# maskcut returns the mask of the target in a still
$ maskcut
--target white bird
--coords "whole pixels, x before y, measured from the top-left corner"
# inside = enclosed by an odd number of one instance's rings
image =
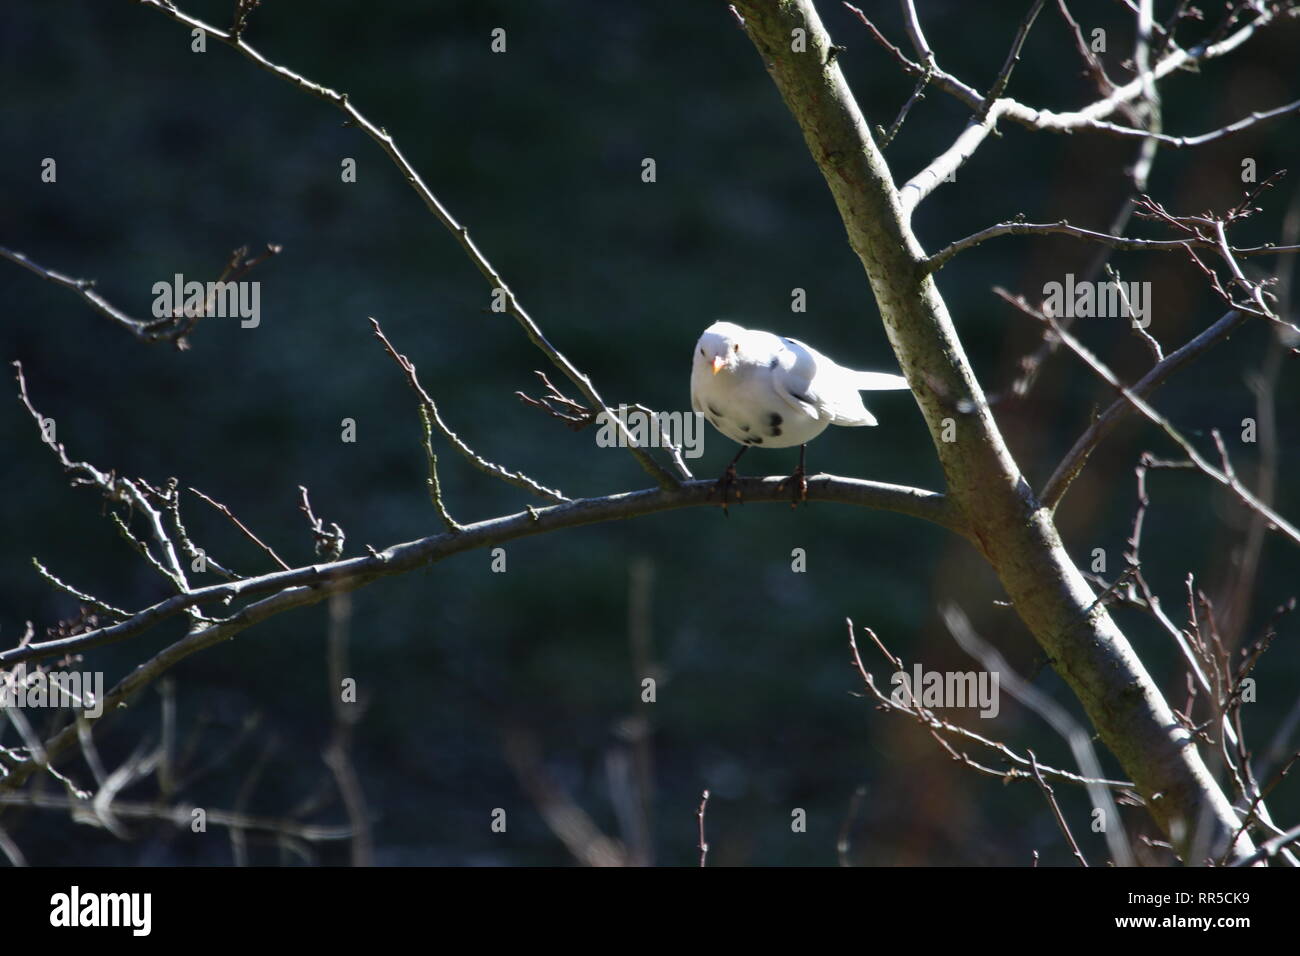
[[[831,424],[846,426],[874,426],[878,422],[862,402],[861,390],[896,390],[910,387],[902,375],[856,371],[840,365],[803,342],[764,331],[746,329],[730,322],[720,321],[707,328],[697,343],[693,359],[691,394],[693,409],[706,417],[718,431],[742,446],[719,483],[725,509],[727,488],[736,479],[735,464],[749,447],[783,448],[801,445],[800,464],[791,479],[797,482],[797,497],[807,499],[804,460],[807,442],[821,434]]]

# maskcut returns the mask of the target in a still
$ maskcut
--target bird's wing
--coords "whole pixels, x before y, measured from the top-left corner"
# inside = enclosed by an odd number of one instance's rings
[[[774,391],[797,412],[807,415],[818,422],[823,416],[819,409],[820,403],[812,388],[812,383],[817,367],[815,353],[808,347],[796,340],[782,337],[775,358],[775,363],[772,369],[772,383]]]
[[[782,386],[792,390],[795,398],[811,404],[818,412],[817,418],[829,418],[832,423],[847,426],[875,426],[877,421],[864,405],[858,392],[853,372],[840,366],[808,345],[797,340],[787,338],[782,340],[787,352],[795,356],[795,360],[783,375],[776,376],[779,392]]]

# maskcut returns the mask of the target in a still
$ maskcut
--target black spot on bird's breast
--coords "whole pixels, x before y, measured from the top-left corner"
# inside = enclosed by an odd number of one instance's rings
[[[779,426],[783,424],[783,417],[779,414],[774,412],[769,414],[769,425],[773,427]]]
[[[763,439],[760,437],[750,437],[745,439],[745,444],[756,445],[760,445],[763,443]]]

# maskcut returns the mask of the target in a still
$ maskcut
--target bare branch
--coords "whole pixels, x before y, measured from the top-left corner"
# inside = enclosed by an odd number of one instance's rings
[[[27,269],[41,278],[72,290],[93,309],[143,342],[171,341],[180,351],[189,347],[185,337],[203,313],[188,316],[178,303],[170,316],[146,320],[135,319],[120,310],[95,290],[95,280],[75,278],[37,264],[21,252],[0,247],[0,257],[8,259]],[[282,250],[281,245],[267,244],[265,252],[253,259],[243,260],[247,248],[236,250],[217,282],[230,281],[236,273],[241,275]]]
[[[277,610],[319,602],[334,588],[350,590],[376,579],[398,574],[461,553],[551,531],[688,507],[719,506],[710,496],[717,490],[715,481],[690,481],[672,489],[649,489],[573,501],[472,523],[457,533],[448,532],[393,546],[364,556],[191,589],[141,610],[122,622],[74,636],[0,651],[0,668],[23,661],[76,652],[125,640],[190,607],[211,603],[222,606],[236,599],[271,593],[275,595],[217,623],[223,626],[234,625],[270,601],[285,601]],[[835,502],[898,512],[920,518],[961,534],[965,524],[944,495],[920,489],[828,475],[809,477],[808,500]],[[784,477],[740,477],[737,482],[749,504],[763,502],[789,504],[789,490],[781,487]],[[257,621],[270,614],[257,611]]]
[[[974,110],[976,116],[952,145],[906,183],[899,191],[899,199],[905,216],[909,217],[919,203],[972,156],[1000,120],[1005,118],[1033,130],[1063,133],[1085,130],[1162,141],[1157,133],[1145,130],[1132,130],[1103,120],[1140,97],[1152,98],[1155,82],[1177,70],[1189,68],[1231,52],[1243,44],[1261,28],[1283,14],[1280,6],[1259,10],[1256,18],[1225,39],[1205,42],[1191,49],[1176,49],[1135,79],[1079,110],[1064,112],[1037,109],[1005,97],[990,101],[935,67],[934,83]],[[1205,143],[1247,127],[1258,120],[1248,118],[1205,137]],[[924,70],[900,55],[905,70],[915,76]],[[909,0],[904,0],[909,28],[918,26]],[[1291,109],[1282,108],[1268,115],[1282,115]]]
[[[1255,111],[1238,120],[1212,131],[1193,136],[1177,136],[1134,128],[1101,120],[1092,120],[1087,125],[1088,129],[1122,138],[1154,139],[1162,144],[1178,148],[1188,148],[1203,145],[1245,130],[1262,121],[1293,113],[1300,112],[1300,100],[1266,111]]]
[[[1064,219],[1054,223],[1031,223],[1017,220],[995,224],[950,244],[927,258],[922,267],[928,272],[937,271],[955,256],[992,238],[1009,235],[1061,235],[1094,242],[1114,249],[1134,251],[1151,251],[1184,252],[1190,247],[1219,249],[1217,241],[1195,237],[1163,240],[1134,238],[1109,234],[1072,225]],[[1230,247],[1231,253],[1238,257],[1247,257],[1294,252],[1300,250],[1300,246],[1266,245],[1250,247]]]

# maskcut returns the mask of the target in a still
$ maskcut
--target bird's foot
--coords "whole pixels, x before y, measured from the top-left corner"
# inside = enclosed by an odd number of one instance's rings
[[[728,504],[731,491],[735,487],[735,499],[737,503],[743,504],[743,496],[737,484],[738,476],[734,462],[727,467],[727,468],[707,496],[711,500],[715,493],[721,497],[721,506],[724,512],[724,516],[729,517]]]
[[[802,461],[793,474],[779,483],[777,487],[778,491],[784,490],[787,485],[792,486],[792,494],[791,505],[794,509],[801,502],[807,504],[808,482]]]

